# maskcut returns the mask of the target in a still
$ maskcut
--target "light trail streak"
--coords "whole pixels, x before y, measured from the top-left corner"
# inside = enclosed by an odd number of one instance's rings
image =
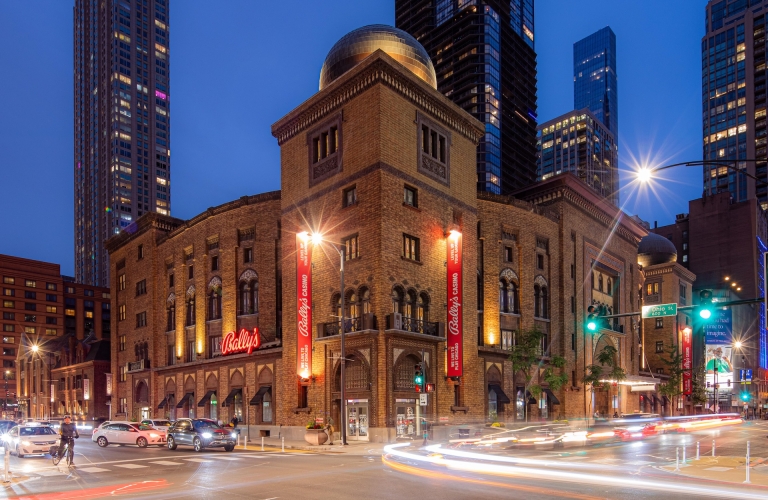
[[[645,479],[641,480],[620,476],[616,477],[582,472],[569,472],[561,469],[556,471],[537,468],[495,464],[487,462],[525,463],[533,465],[552,466],[552,462],[532,459],[522,459],[515,457],[502,457],[442,448],[440,444],[429,446],[425,450],[444,456],[425,456],[397,449],[410,444],[407,443],[384,446],[384,453],[418,462],[444,466],[450,469],[483,474],[491,474],[510,477],[520,476],[529,479],[537,478],[546,480],[624,488],[635,488],[646,490],[664,491],[668,494],[674,493],[688,495],[727,498],[736,496],[741,500],[764,500],[767,496],[765,490],[758,492],[756,488],[729,489],[711,485],[704,487],[687,485],[676,482]],[[446,455],[483,461],[483,463],[467,462],[442,458]],[[586,468],[578,466],[591,465],[567,463],[568,468]],[[558,466],[562,467],[564,465],[561,461]]]

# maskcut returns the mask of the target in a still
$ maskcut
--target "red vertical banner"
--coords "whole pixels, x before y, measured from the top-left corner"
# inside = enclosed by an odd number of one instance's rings
[[[682,340],[681,345],[682,355],[683,385],[683,395],[691,395],[693,391],[692,384],[692,332],[691,328],[686,328],[682,330]]]
[[[447,348],[448,356],[447,377],[458,377],[462,375],[463,369],[463,322],[462,303],[463,295],[462,250],[462,234],[457,231],[451,231],[447,241]]]
[[[298,376],[305,379],[310,377],[312,373],[311,359],[312,351],[312,322],[311,307],[312,303],[311,282],[311,240],[306,233],[299,233],[296,240],[297,244],[297,372]]]

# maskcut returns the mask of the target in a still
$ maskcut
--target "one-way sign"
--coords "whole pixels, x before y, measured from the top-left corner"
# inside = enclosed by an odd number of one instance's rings
[[[672,316],[677,316],[677,304],[672,303],[670,304],[665,304],[646,306],[642,306],[642,318],[650,318]]]

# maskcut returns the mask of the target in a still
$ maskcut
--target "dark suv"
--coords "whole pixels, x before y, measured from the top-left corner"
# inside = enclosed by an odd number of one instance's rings
[[[178,419],[167,431],[167,445],[169,450],[175,450],[178,445],[187,446],[193,446],[195,450],[199,452],[208,447],[222,447],[228,452],[233,451],[235,446],[235,436],[231,431],[224,429],[213,420],[205,419],[187,419]]]

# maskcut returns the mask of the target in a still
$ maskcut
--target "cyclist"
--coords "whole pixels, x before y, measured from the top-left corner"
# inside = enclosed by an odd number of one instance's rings
[[[71,418],[68,414],[64,419],[64,423],[61,424],[59,432],[60,436],[61,436],[58,454],[61,458],[65,458],[62,455],[65,445],[69,444],[69,452],[71,459],[71,465],[74,465],[74,439],[79,438],[79,434],[75,424],[71,423]]]

